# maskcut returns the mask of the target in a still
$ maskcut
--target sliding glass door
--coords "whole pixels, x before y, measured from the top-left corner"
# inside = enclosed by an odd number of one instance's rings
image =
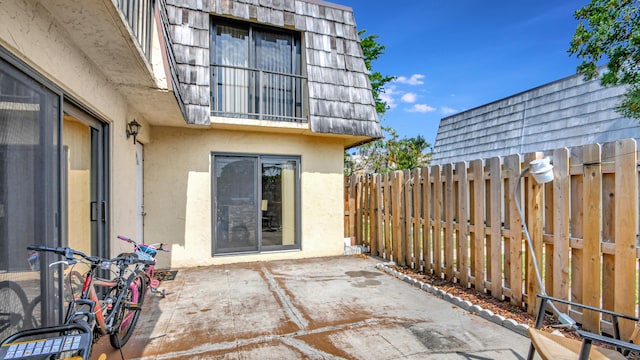
[[[299,232],[299,158],[282,156],[238,155],[213,154],[212,159],[214,174],[212,183],[214,224],[213,233],[213,254],[235,253],[295,249],[300,247]]]

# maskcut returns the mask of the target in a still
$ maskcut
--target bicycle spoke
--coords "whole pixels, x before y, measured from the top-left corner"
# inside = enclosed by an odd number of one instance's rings
[[[0,312],[4,315],[0,320],[0,325],[2,330],[0,333],[0,340],[5,338],[13,333],[24,328],[25,310],[26,296],[16,283],[6,281],[2,281],[0,284]]]

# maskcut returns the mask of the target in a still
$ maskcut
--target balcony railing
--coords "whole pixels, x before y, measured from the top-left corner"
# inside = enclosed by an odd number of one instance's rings
[[[308,121],[303,115],[303,90],[306,86],[306,78],[297,75],[231,66],[216,65],[211,67],[211,115],[215,116],[304,123]]]
[[[151,38],[153,19],[154,6],[155,0],[117,0],[118,7],[126,19],[131,30],[147,59],[150,60]]]

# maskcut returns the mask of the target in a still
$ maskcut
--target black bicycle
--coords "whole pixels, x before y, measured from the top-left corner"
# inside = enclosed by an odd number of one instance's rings
[[[140,259],[135,253],[126,253],[112,259],[91,256],[67,247],[51,247],[31,245],[27,248],[40,252],[50,252],[63,256],[65,260],[55,262],[49,265],[64,264],[69,266],[81,263],[85,264],[90,268],[86,274],[81,292],[72,296],[67,309],[64,323],[56,326],[42,327],[20,331],[6,338],[0,345],[0,359],[20,359],[25,358],[30,360],[77,359],[89,359],[93,343],[102,336],[109,335],[111,345],[118,350],[126,344],[133,332],[139,316],[144,299],[146,284],[144,273],[131,265],[140,264],[153,265],[153,261]],[[96,276],[100,269],[108,270],[114,275],[113,279],[103,279]]]

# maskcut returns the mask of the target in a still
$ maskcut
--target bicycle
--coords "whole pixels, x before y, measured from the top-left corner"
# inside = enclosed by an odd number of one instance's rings
[[[8,280],[0,281],[0,337],[4,338],[6,336],[17,331],[25,329],[29,327],[29,318],[30,320],[29,310],[30,306],[24,291],[17,283]]]
[[[109,335],[111,346],[119,350],[123,359],[122,348],[131,337],[140,313],[146,290],[146,276],[136,264],[153,265],[153,261],[141,259],[134,253],[126,253],[112,259],[90,256],[67,247],[55,248],[31,245],[27,249],[43,252],[50,252],[64,256],[65,260],[53,262],[50,267],[60,264],[71,265],[82,263],[88,265],[89,269],[85,276],[81,293],[70,300],[63,324],[20,331],[6,338],[0,345],[0,359],[9,359],[26,358],[30,360],[59,359],[89,359],[93,343],[103,336]],[[97,278],[97,273],[100,269],[109,270],[115,275],[113,280]],[[106,289],[99,298],[96,287]],[[113,270],[113,265],[118,270]],[[131,265],[135,265],[132,270]]]
[[[160,281],[154,278],[155,274],[155,270],[156,256],[158,251],[170,252],[171,251],[165,247],[169,244],[161,243],[149,244],[139,243],[128,237],[118,235],[117,238],[133,245],[134,247],[134,252],[142,259],[151,260],[155,263],[152,265],[144,265],[143,268],[147,278],[147,289],[154,293],[159,293],[162,298],[166,297],[165,289],[159,290],[158,288]]]

